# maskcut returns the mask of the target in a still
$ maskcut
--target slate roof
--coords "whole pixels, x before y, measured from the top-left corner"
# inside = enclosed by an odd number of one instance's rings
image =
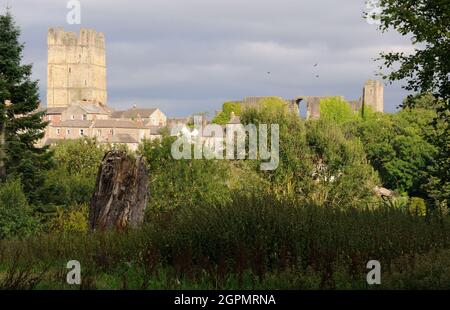
[[[127,118],[129,119],[141,117],[139,118],[149,118],[157,109],[155,108],[147,109],[133,108],[128,110],[122,111],[116,111],[111,114],[112,119],[113,118]]]
[[[94,123],[94,128],[131,128],[135,129],[142,128],[140,125],[132,121],[125,120],[109,119],[107,120],[96,120]]]
[[[46,114],[60,114],[67,108],[65,107],[53,107],[49,108],[42,108],[42,111],[46,111]]]
[[[115,134],[111,139],[110,138],[108,142],[115,143],[138,143],[138,141],[130,135],[128,134]]]
[[[67,120],[51,125],[54,127],[67,127],[78,128],[76,127],[83,128],[87,128],[91,127],[92,123],[92,121],[88,120]]]
[[[77,105],[88,113],[93,114],[110,114],[110,111],[106,108],[97,104],[91,103],[86,103],[80,102],[75,105]]]

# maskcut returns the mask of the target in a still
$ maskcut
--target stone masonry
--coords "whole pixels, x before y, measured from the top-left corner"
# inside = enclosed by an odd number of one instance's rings
[[[377,80],[368,80],[365,84],[363,92],[363,104],[366,106],[370,106],[374,112],[384,112],[384,88],[382,82]]]
[[[50,28],[48,32],[48,74],[47,107],[67,107],[73,102],[81,100],[86,100],[95,101],[103,105],[107,104],[106,69],[105,42],[104,35],[93,30],[82,28],[79,35],[73,32],[66,32],[61,28]]]

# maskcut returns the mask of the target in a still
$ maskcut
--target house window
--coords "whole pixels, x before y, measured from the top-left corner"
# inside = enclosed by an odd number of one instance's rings
[[[99,128],[97,131],[97,136],[101,137],[102,132],[101,131]]]
[[[113,137],[114,135],[114,129],[110,129],[110,133]]]
[[[80,129],[80,136],[84,136],[84,129]]]
[[[59,137],[60,133],[60,128],[57,128],[56,131],[56,132]]]
[[[52,121],[52,115],[49,115],[48,118],[49,121]]]
[[[82,120],[87,120],[87,115],[85,114],[82,115]]]
[[[70,73],[71,73],[71,69],[70,66],[68,70],[69,72]]]
[[[73,115],[71,115],[71,120],[74,120],[75,118],[75,116]]]
[[[70,135],[71,133],[71,129],[67,129],[66,133],[68,134],[66,135]]]

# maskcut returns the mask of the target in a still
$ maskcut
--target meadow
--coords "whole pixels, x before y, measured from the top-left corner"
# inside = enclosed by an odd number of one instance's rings
[[[205,206],[170,212],[154,212],[144,227],[136,230],[70,234],[52,234],[20,240],[1,241],[0,246],[1,277],[0,287],[5,289],[265,289],[450,289],[450,222],[447,217],[433,216],[423,217],[388,207],[361,210],[353,209],[342,210],[299,205],[294,202],[276,201],[268,197],[235,197],[230,205],[218,207]],[[80,261],[82,270],[82,286],[66,285],[67,262],[74,259]],[[371,260],[379,260],[382,267],[382,285],[368,286],[366,263]]]

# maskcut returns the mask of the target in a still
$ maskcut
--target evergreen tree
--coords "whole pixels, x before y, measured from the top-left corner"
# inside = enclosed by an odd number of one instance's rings
[[[8,9],[5,14],[0,15],[0,182],[11,176],[18,177],[22,180],[27,197],[33,199],[33,192],[42,180],[42,171],[49,168],[51,158],[51,154],[46,147],[40,148],[35,145],[44,135],[44,130],[47,124],[43,119],[44,112],[38,112],[39,104],[38,81],[31,81],[32,65],[21,65],[24,45],[19,42],[20,30],[15,23],[11,14]]]

